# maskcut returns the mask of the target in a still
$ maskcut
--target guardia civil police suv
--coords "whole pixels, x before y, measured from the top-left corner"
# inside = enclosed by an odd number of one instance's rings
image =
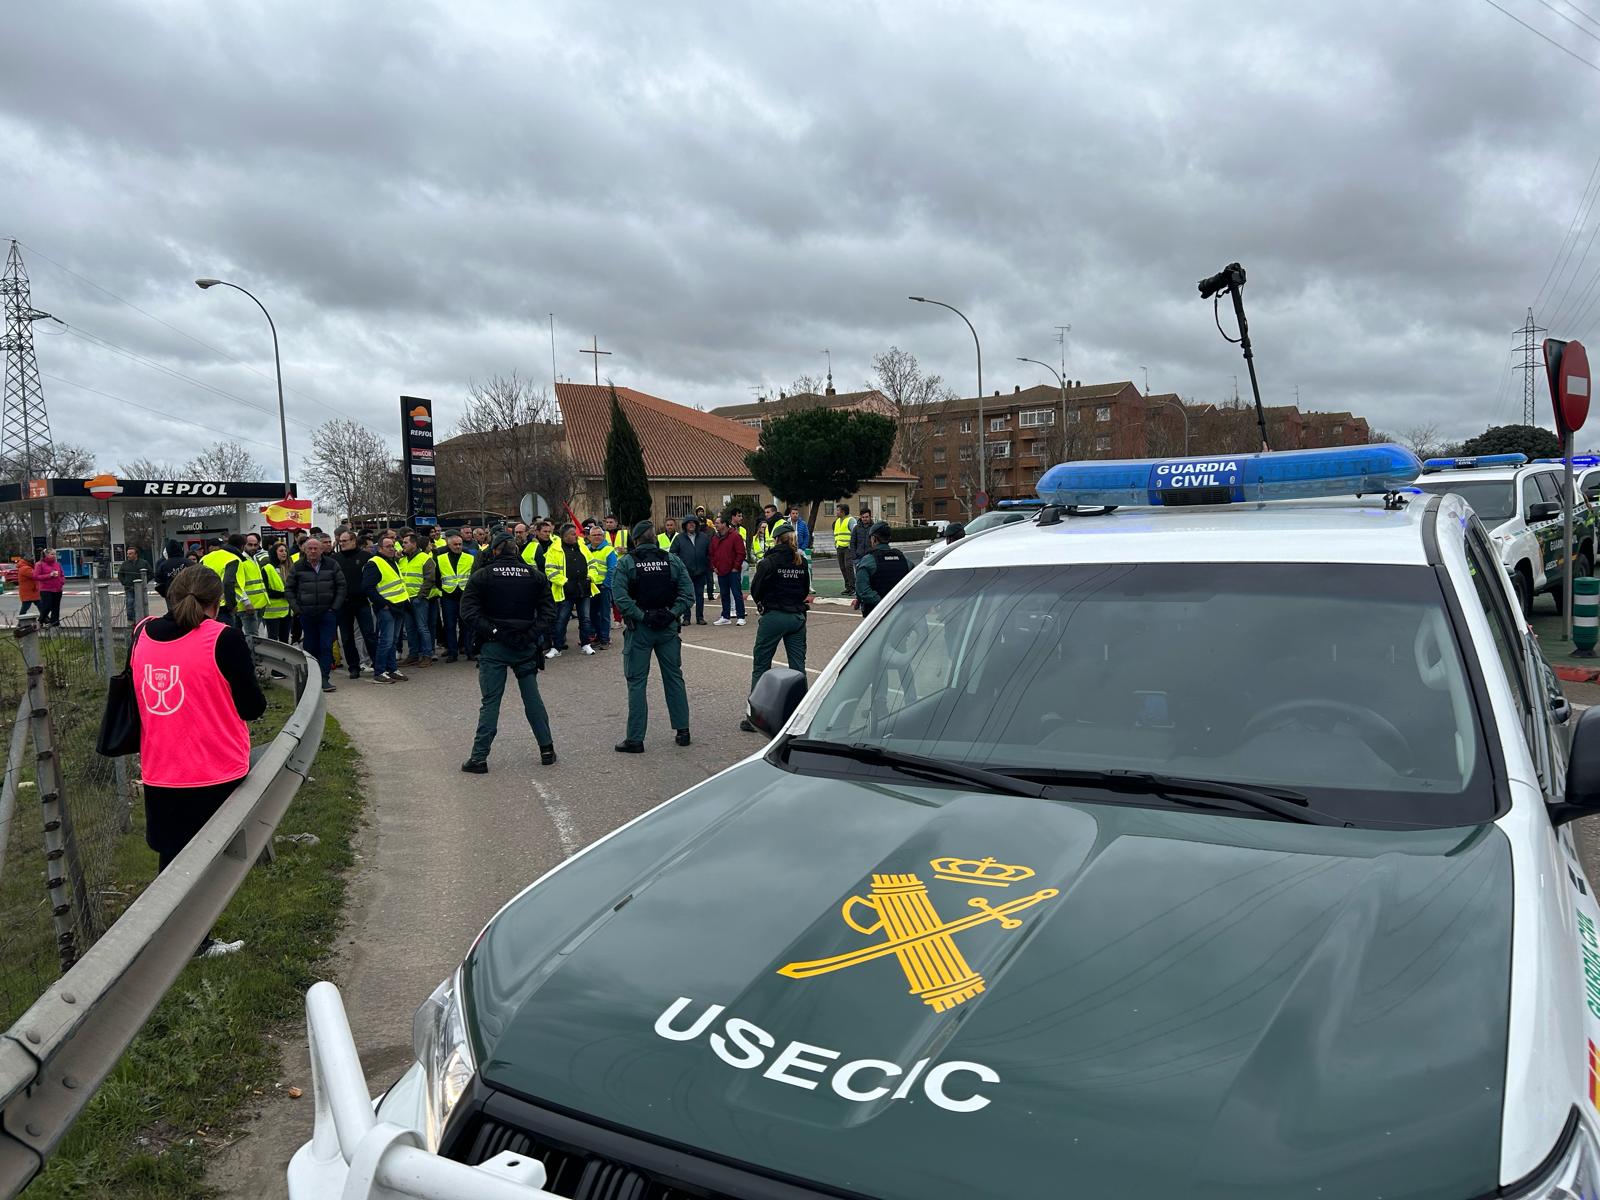
[[[957,542],[901,582],[806,691],[804,675],[774,669],[750,697],[751,718],[777,735],[765,749],[626,825],[510,899],[415,1018],[416,1064],[372,1107],[334,987],[319,983],[309,998],[318,1130],[289,1167],[291,1195],[530,1198],[1089,1197],[1123,1200],[1443,1200],[1592,1198],[1600,1184],[1600,913],[1574,848],[1571,819],[1600,809],[1600,708],[1573,721],[1526,626],[1493,539],[1462,497],[1417,492],[1418,461],[1395,445],[1252,456],[1067,464],[1047,472],[1036,519]]]
[[[1560,460],[1543,459],[1531,464],[1520,452],[1482,456],[1427,459],[1420,488],[1434,494],[1455,493],[1467,500],[1487,528],[1512,581],[1522,612],[1530,613],[1534,596],[1548,591],[1554,598],[1559,612],[1563,602],[1562,579],[1566,564],[1562,495],[1563,473]],[[1574,540],[1578,547],[1576,579],[1589,575],[1595,560],[1595,518],[1579,477],[1574,483],[1580,498],[1574,512]]]

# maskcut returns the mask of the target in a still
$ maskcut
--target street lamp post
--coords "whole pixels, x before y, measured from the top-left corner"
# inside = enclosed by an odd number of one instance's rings
[[[948,309],[962,319],[969,329],[974,339],[977,358],[977,443],[979,491],[986,492],[986,452],[984,416],[984,397],[982,375],[981,344],[970,320],[959,310],[947,303],[918,296],[909,297],[914,302],[931,304]]]
[[[1056,368],[1040,360],[1019,356],[1018,361],[1043,366],[1057,378],[1061,393],[1061,413],[1063,448],[1066,444],[1066,427],[1068,411],[1067,385],[1063,376]]]
[[[1189,422],[1186,408],[1179,402],[1171,400],[1164,400],[1160,402],[1163,406],[1176,407],[1183,419],[1184,435],[1184,455],[1189,455]]]
[[[272,334],[277,385],[284,488],[285,499],[289,498],[291,485],[284,399],[278,339],[274,322],[263,304],[248,290],[231,282],[210,278],[202,278],[194,281],[202,290],[221,285],[240,291],[256,303],[266,317]]]

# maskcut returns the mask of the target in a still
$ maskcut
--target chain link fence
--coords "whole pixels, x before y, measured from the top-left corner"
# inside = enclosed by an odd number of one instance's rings
[[[104,758],[94,751],[109,678],[124,667],[132,625],[126,619],[124,590],[113,582],[93,581],[87,603],[64,613],[59,626],[41,630],[30,616],[0,633],[0,741],[7,755],[0,795],[0,1028],[9,1025],[110,926],[152,874],[151,858],[142,841],[142,817],[133,758]],[[147,592],[136,593],[135,620],[146,614]]]

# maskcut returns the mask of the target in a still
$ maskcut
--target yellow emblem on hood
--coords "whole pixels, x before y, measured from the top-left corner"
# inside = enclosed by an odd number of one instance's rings
[[[808,979],[893,954],[906,976],[910,992],[938,1012],[945,1012],[981,993],[986,987],[984,977],[969,966],[954,940],[955,934],[995,920],[1007,931],[1021,927],[1022,921],[1011,915],[1059,895],[1059,889],[1048,888],[995,905],[984,895],[968,900],[968,906],[979,911],[947,922],[939,915],[922,880],[914,873],[872,875],[869,896],[850,896],[841,905],[841,917],[849,927],[866,936],[882,932],[883,939],[856,950],[823,959],[788,963],[778,973],[792,979]],[[938,878],[953,882],[1005,887],[1034,875],[1032,868],[1000,865],[994,859],[966,860],[943,858],[930,862]],[[872,911],[870,922],[857,916],[858,908]]]

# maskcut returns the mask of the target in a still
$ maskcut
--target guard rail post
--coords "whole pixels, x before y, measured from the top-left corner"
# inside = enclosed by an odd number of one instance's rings
[[[1572,634],[1574,646],[1573,657],[1595,658],[1595,648],[1600,629],[1600,579],[1592,577],[1576,577],[1572,581],[1573,592],[1571,609],[1573,625]]]

